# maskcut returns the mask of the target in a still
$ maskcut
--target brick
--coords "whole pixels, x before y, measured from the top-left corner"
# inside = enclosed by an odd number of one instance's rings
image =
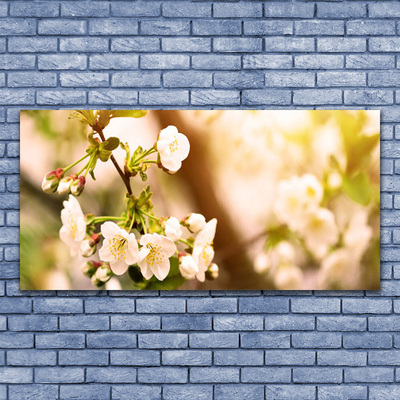
[[[162,5],[162,13],[164,17],[183,18],[187,17],[190,18],[202,18],[211,17],[211,3],[196,3],[176,2],[171,3],[166,3]]]
[[[309,299],[298,298],[292,299],[291,306],[292,312],[297,313],[325,313],[323,314],[332,313],[340,313],[340,299],[330,299],[332,298],[325,299],[319,298],[321,299]]]
[[[236,385],[215,385],[215,400],[227,399],[238,400],[246,398],[262,398],[264,394],[264,387],[261,385],[245,385],[241,384],[240,386]]]
[[[50,334],[36,334],[36,347],[44,349],[49,348],[56,348],[54,349],[63,348],[73,348],[71,349],[84,348],[85,346],[85,335],[80,333],[54,333]]]
[[[191,90],[191,105],[203,105],[207,104],[216,105],[240,105],[240,94],[236,92],[220,90]]]
[[[7,148],[7,157],[12,158],[19,157],[19,152],[20,148],[19,147],[19,143],[8,143]],[[14,224],[15,225],[13,226],[18,226],[20,224]],[[10,218],[11,216],[13,214],[10,214]],[[9,225],[13,225],[13,224],[7,224]]]
[[[158,52],[160,49],[160,41],[158,38],[148,37],[129,37],[125,38],[116,38],[111,39],[111,51],[116,52]]]
[[[162,364],[165,365],[190,366],[206,366],[212,364],[212,351],[190,350],[168,350],[162,352]],[[218,363],[215,364],[218,365]]]
[[[223,367],[194,367],[190,369],[190,382],[193,383],[239,383],[239,368]]]
[[[264,355],[263,351],[259,350],[218,350],[214,352],[214,365],[226,366],[247,365],[251,366],[264,365]]]
[[[188,373],[187,368],[163,367],[153,368],[155,367],[145,368],[146,369],[140,368],[138,370],[138,382],[143,383],[187,383],[188,379]]]
[[[25,298],[2,298],[0,301],[0,314],[29,314],[31,311],[32,305],[31,299]]]
[[[146,106],[149,105],[165,105],[169,106],[180,105],[185,105],[189,104],[189,92],[184,90],[176,90],[168,92],[154,91],[139,91],[139,104]]]
[[[87,64],[87,60],[85,55],[76,55],[57,54],[53,55],[38,55],[38,70],[67,70],[69,69],[74,70],[82,70],[86,68]]]
[[[11,366],[55,366],[56,364],[57,355],[56,351],[50,350],[28,350],[11,350],[7,352],[7,364]]]
[[[366,17],[367,13],[366,6],[365,4],[357,3],[345,3],[340,5],[340,7],[333,3],[317,3],[317,18],[335,18],[339,19],[356,18]]]
[[[291,103],[291,92],[287,90],[278,90],[274,89],[270,90],[261,89],[259,90],[255,89],[253,90],[244,90],[242,93],[242,103],[245,105],[260,105],[264,104],[271,105],[287,105]]]
[[[99,17],[105,17],[109,15],[109,4],[99,1],[93,1],[89,3],[70,2],[62,3],[61,6],[61,17],[92,17],[94,16]]]
[[[356,21],[346,21],[346,31],[347,35],[367,36],[372,35],[372,36],[381,35],[395,35],[395,25],[394,21],[387,21],[361,20]],[[371,8],[368,9],[371,15]],[[383,3],[380,3],[381,7],[382,8]],[[370,4],[371,7],[375,4]]]
[[[396,38],[390,37],[381,38],[377,37],[378,38],[370,38],[369,41],[369,50],[372,52],[396,52],[398,49],[400,45],[400,38]]]
[[[396,350],[383,350],[375,351],[377,350],[373,350],[368,352],[368,361],[369,365],[392,365],[396,366],[400,365],[400,357],[399,359],[400,352]]]
[[[294,92],[293,97],[293,104],[298,105],[337,105],[342,103],[342,93],[340,90],[330,89],[307,89],[305,90],[298,90]],[[327,311],[330,312],[336,312],[334,311]],[[315,304],[313,308],[317,306]]]
[[[95,314],[103,313],[133,313],[135,310],[135,299],[125,299],[127,298],[121,299],[116,298],[110,299],[105,299],[94,298],[90,299],[85,299],[85,313],[97,313]]]
[[[369,330],[372,331],[396,331],[400,330],[400,316],[385,316],[381,317],[370,317],[368,321]]]
[[[83,383],[85,379],[84,376],[84,368],[76,367],[61,368],[57,367],[53,368],[37,368],[35,371],[35,382],[42,383]]]
[[[344,21],[339,21],[309,20],[304,21],[295,21],[295,31],[296,35],[305,36],[327,35],[328,36],[344,35]]]
[[[296,68],[303,69],[338,69],[343,68],[344,64],[344,55],[326,55],[316,54],[314,55],[296,55],[294,60],[294,64]]]
[[[8,316],[8,326],[10,331],[56,331],[58,328],[58,324],[57,317],[51,316],[44,316],[29,315],[25,316]]]
[[[168,331],[182,331],[195,330],[199,331],[206,330],[211,330],[212,326],[212,317],[210,316],[187,315],[183,316],[162,316],[162,329]]]
[[[160,365],[160,355],[158,351],[148,350],[128,350],[114,350],[110,352],[110,359],[111,365],[137,366],[156,366]]]
[[[10,348],[18,348],[16,349],[25,348],[32,348],[34,343],[34,338],[32,333],[20,333],[0,332],[0,337],[3,349]]]
[[[245,18],[252,17],[262,17],[262,4],[252,3],[236,3],[238,4],[233,3],[228,5],[223,3],[215,3],[213,10],[213,18],[240,18],[247,17]]]
[[[153,385],[150,386],[146,385],[140,385],[137,384],[133,385],[120,385],[112,387],[112,398],[122,400],[122,399],[129,400],[140,400],[144,398],[148,399],[152,399],[156,400],[161,398],[161,387]]]
[[[23,2],[14,2],[10,4],[10,16],[15,17],[57,17],[59,14],[59,6],[57,3],[41,2],[34,2],[29,3]]]
[[[384,368],[376,367],[372,368],[368,367],[362,368],[348,368],[344,370],[344,381],[354,383],[352,382],[359,383],[365,382],[370,383],[379,383],[394,382],[394,374],[393,369],[389,368]]]
[[[342,370],[339,368],[308,368],[302,368],[298,367],[293,369],[293,382],[296,383],[342,383]]]
[[[95,73],[89,72],[90,73],[81,72],[75,73],[60,73],[60,85],[63,87],[107,87],[109,84],[109,77],[107,73]]]
[[[391,334],[367,333],[351,334],[347,334],[343,336],[343,347],[346,348],[362,349],[385,348],[392,348],[392,339]]]
[[[242,348],[290,348],[290,334],[286,333],[272,333],[258,332],[256,333],[249,333],[241,334],[240,342]]]
[[[345,299],[342,301],[343,313],[364,314],[387,314],[391,313],[392,309],[392,305],[390,300],[378,299]]]
[[[278,316],[267,316],[265,319],[265,330],[269,330],[273,331],[278,330],[282,330],[286,331],[290,330],[299,331],[303,331],[314,330],[315,326],[315,317],[302,316],[292,315],[280,315]]]
[[[145,3],[134,3],[126,1],[124,2],[111,3],[111,15],[118,17],[148,17],[159,16],[161,13],[160,8],[160,4],[155,2]]]
[[[8,86],[11,87],[57,87],[57,78],[56,74],[52,73],[40,72],[10,72],[8,75]]]
[[[4,367],[0,369],[0,383],[5,383],[9,384],[16,383],[29,383],[33,381],[33,369],[31,368],[19,367],[21,368],[14,368]]]
[[[69,90],[57,91],[52,90],[50,91],[42,91],[37,93],[36,100],[38,105],[63,105],[78,104],[82,104],[86,103],[86,91],[74,91],[76,90],[68,91]]]
[[[85,21],[74,20],[64,19],[58,19],[54,20],[48,19],[50,20],[42,20],[38,21],[38,33],[41,35],[82,35],[86,33],[86,26]]]
[[[93,365],[95,366],[108,365],[108,352],[103,350],[88,350],[63,350],[59,351],[59,365]]]
[[[154,298],[152,299],[137,299],[136,306],[137,304],[137,312],[140,313],[181,313],[185,312],[186,303],[184,299],[160,299]]]
[[[317,356],[317,364],[323,366],[367,366],[367,353],[365,352],[354,351],[334,350],[328,350],[326,351],[318,351]]]
[[[243,68],[246,69],[290,69],[292,66],[292,57],[289,55],[243,55]]]
[[[57,52],[57,38],[31,37],[12,37],[8,39],[8,46],[9,52],[22,53],[38,53]],[[28,56],[33,57],[34,56]]]
[[[80,384],[76,385],[60,385],[60,399],[65,400],[74,399],[87,399],[106,400],[110,398],[110,387],[107,385],[97,384],[83,385]]]
[[[129,87],[159,87],[161,80],[161,76],[160,72],[152,71],[133,71],[128,73],[124,72],[117,72],[112,75],[111,80],[111,85],[114,87],[120,87],[124,88]],[[165,84],[165,78],[164,81]]]
[[[98,19],[94,18],[89,21],[89,35],[117,35],[115,36],[123,35],[138,35],[138,22],[133,19],[125,19],[127,20],[110,18],[104,19]]]
[[[138,56],[133,54],[132,55],[118,54],[107,54],[105,55],[93,55],[89,57],[89,65],[91,69],[98,70],[115,70],[134,69],[138,69]]]
[[[111,367],[106,368],[87,368],[86,373],[86,382],[91,383],[134,383],[136,380],[136,370],[131,368]]]
[[[369,86],[376,87],[389,87],[398,86],[400,83],[400,71],[373,71],[375,72],[370,72],[368,75],[368,82]]]
[[[188,35],[190,32],[190,22],[182,20],[150,20],[145,20],[141,22],[140,33],[143,35],[169,36],[170,35]]]
[[[363,386],[350,385],[340,386],[336,385],[332,386],[326,386],[318,385],[318,398],[322,400],[334,400],[341,399],[345,400],[356,399],[360,399],[367,400],[367,387]]]
[[[315,386],[308,386],[303,384],[301,385],[267,385],[265,391],[266,398],[276,398],[282,400],[291,400],[297,397],[306,400],[314,400],[316,396],[316,390]]]
[[[33,299],[33,307],[34,313],[39,314],[43,313],[46,314],[58,314],[79,313],[83,313],[83,304],[82,300],[78,299],[68,299],[50,298],[45,299]]]
[[[346,68],[353,69],[392,69],[395,65],[395,61],[394,56],[388,55],[372,55],[346,55]]]
[[[317,38],[317,51],[321,52],[332,53],[346,53],[350,52],[361,53],[366,51],[366,39],[360,38]]]
[[[285,313],[289,311],[289,300],[285,298],[278,298],[280,297],[270,298],[264,297],[258,298],[239,298],[239,313],[258,313],[256,312],[264,313]]]
[[[262,38],[214,38],[213,43],[213,52],[233,52],[235,53],[240,52],[246,53],[251,52],[260,52],[262,49]]]
[[[138,101],[138,94],[136,91],[128,90],[119,90],[105,89],[103,90],[93,90],[89,93],[88,102],[90,104],[99,105],[116,105],[120,104],[129,105],[136,105]]]
[[[186,348],[188,344],[188,334],[172,333],[150,333],[148,334],[139,334],[138,338],[139,348],[150,349]]]
[[[400,17],[400,4],[399,4],[395,2],[385,2],[381,3],[371,3],[369,6],[369,17],[374,18],[391,18]]]
[[[273,365],[277,366],[286,365],[290,366],[295,365],[314,365],[316,361],[316,354],[314,351],[304,350],[265,350],[265,365]]]
[[[60,51],[65,52],[87,52],[91,53],[100,52],[104,52],[108,51],[108,40],[103,38],[92,37],[88,38],[60,38]]]
[[[140,58],[140,65],[142,69],[189,69],[189,56],[185,55],[176,55],[158,54],[153,55],[142,55]]]
[[[55,385],[43,385],[31,384],[29,385],[13,385],[9,387],[9,399],[12,400],[25,399],[46,400],[50,398],[56,398],[58,395],[58,387]]]
[[[211,52],[211,39],[207,38],[162,38],[161,47],[163,52],[175,52],[180,53],[184,48],[186,52]]]
[[[322,317],[317,317],[317,329],[320,331],[365,331],[367,327],[367,322],[365,317],[336,316]]]
[[[241,61],[240,56],[230,55],[211,55],[192,55],[192,65],[193,69],[208,70],[239,70],[241,67]],[[189,65],[189,60],[186,64]]]
[[[337,333],[306,332],[308,333],[292,333],[292,346],[295,348],[341,348],[341,334]]]
[[[189,398],[194,398],[198,400],[207,400],[213,397],[213,387],[209,385],[191,385],[187,384],[183,386],[181,385],[167,385],[163,386],[163,396],[164,400],[185,400]]]
[[[80,315],[74,316],[64,316],[60,317],[60,328],[65,331],[72,330],[94,331],[103,330],[109,330],[109,317],[105,316]]]
[[[230,36],[241,35],[242,31],[242,26],[241,21],[231,20],[206,20],[203,19],[199,20],[192,20],[192,27],[193,35],[204,36]]]
[[[187,310],[191,313],[233,313],[237,311],[237,300],[233,298],[207,298],[203,299],[188,299]]]
[[[289,53],[308,52],[313,52],[315,49],[314,38],[294,38],[274,37],[268,38],[268,37],[264,39],[265,51],[270,52],[282,52]]]
[[[314,4],[308,3],[301,3],[295,4],[280,2],[267,2],[264,6],[264,16],[271,18],[313,18],[314,14]]]
[[[0,20],[0,36],[4,36],[27,35],[34,35],[36,32],[36,19],[28,19],[22,18],[24,19],[13,18],[11,24],[9,19]]]
[[[317,85],[320,87],[342,87],[355,86],[366,86],[366,73],[362,72],[358,72],[340,71],[341,72],[333,71],[326,71],[322,72],[317,72]]]
[[[393,92],[389,90],[367,89],[361,90],[344,90],[344,100],[345,104],[352,105],[362,104],[363,105],[382,105],[393,104]]]
[[[171,71],[163,73],[163,81],[164,87],[182,88],[203,87],[212,87],[212,75],[210,72],[192,71]],[[160,85],[158,77],[158,81],[156,86]]]
[[[219,331],[234,331],[232,330],[246,331],[263,330],[263,316],[214,316],[214,330]]]
[[[239,333],[221,333],[211,332],[209,333],[193,333],[189,335],[189,346],[192,348],[210,348],[208,347],[217,348],[239,348]]]
[[[33,69],[35,65],[35,55],[23,55],[7,54],[3,54],[0,60],[0,68],[4,70],[22,69],[26,70]]]
[[[293,26],[292,22],[288,21],[270,20],[265,21],[245,21],[243,26],[244,28],[244,34],[247,35],[263,36],[266,35],[293,35]]]
[[[159,330],[161,326],[160,317],[158,316],[131,315],[126,315],[122,316],[111,316],[111,330],[133,330],[137,331],[148,330]]]

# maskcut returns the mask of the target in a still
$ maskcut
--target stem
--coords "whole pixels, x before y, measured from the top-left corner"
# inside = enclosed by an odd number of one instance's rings
[[[139,213],[140,221],[141,219],[141,224],[143,228],[144,234],[147,234],[147,231],[143,217],[141,213]]]
[[[89,152],[91,153],[88,153],[84,156],[75,162],[68,166],[64,168],[63,167],[64,172],[65,172],[72,168],[76,165],[82,161],[86,158],[90,156],[93,151]]]
[[[136,159],[135,160],[134,165],[137,165],[140,161],[141,160],[146,157],[146,156],[151,154],[155,152],[156,152],[156,151],[153,146],[153,148],[150,149],[146,151],[140,156]]]
[[[159,221],[159,218],[156,217],[140,209],[137,209],[137,212],[138,210],[140,215],[141,213],[154,220]]]
[[[152,163],[156,164],[159,162],[156,160],[146,160],[144,161],[143,162],[143,163],[148,164],[148,163]]]
[[[105,221],[120,221],[125,220],[125,218],[119,217],[105,216],[101,216],[93,219],[93,223],[97,223]]]
[[[87,170],[90,163],[90,161],[77,173],[78,177],[86,168]],[[85,174],[86,177],[87,173],[87,171]]]
[[[132,191],[129,178],[123,172],[115,159],[115,158],[112,154],[110,158],[122,179],[127,189],[128,194],[132,195]],[[103,142],[106,140],[103,132],[100,128],[97,132]]]
[[[133,225],[135,221],[135,218],[132,218],[131,223],[129,227],[128,233],[130,233],[132,229]]]
[[[187,241],[183,239],[179,239],[179,243],[180,242],[186,245],[190,248],[191,248],[194,246],[192,245]]]

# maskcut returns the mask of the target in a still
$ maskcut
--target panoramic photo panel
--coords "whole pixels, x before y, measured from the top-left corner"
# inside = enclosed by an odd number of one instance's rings
[[[21,243],[20,286],[23,290],[380,290],[380,113],[373,110],[77,110],[23,110],[20,115],[21,143]]]

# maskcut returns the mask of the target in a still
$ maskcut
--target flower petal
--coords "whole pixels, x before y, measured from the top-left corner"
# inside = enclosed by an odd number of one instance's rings
[[[152,270],[154,274],[158,280],[163,281],[167,276],[170,270],[170,264],[169,259],[164,258],[162,262],[157,264],[156,262],[152,268]]]
[[[115,260],[110,262],[110,266],[112,271],[117,275],[121,275],[125,273],[126,272],[128,268],[128,264],[125,263],[125,262],[117,260]]]
[[[116,236],[117,234],[125,237],[122,232],[126,232],[113,222],[109,221],[106,222],[101,225],[101,232],[103,236],[103,237],[107,238]]]

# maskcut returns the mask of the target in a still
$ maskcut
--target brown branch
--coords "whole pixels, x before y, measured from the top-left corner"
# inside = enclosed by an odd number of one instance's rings
[[[118,173],[122,179],[126,187],[129,194],[132,195],[132,191],[130,183],[129,177],[127,177],[118,164],[113,155],[112,154],[110,158],[116,169]],[[103,131],[100,129],[96,131],[99,135],[101,139],[103,142],[106,141]]]

